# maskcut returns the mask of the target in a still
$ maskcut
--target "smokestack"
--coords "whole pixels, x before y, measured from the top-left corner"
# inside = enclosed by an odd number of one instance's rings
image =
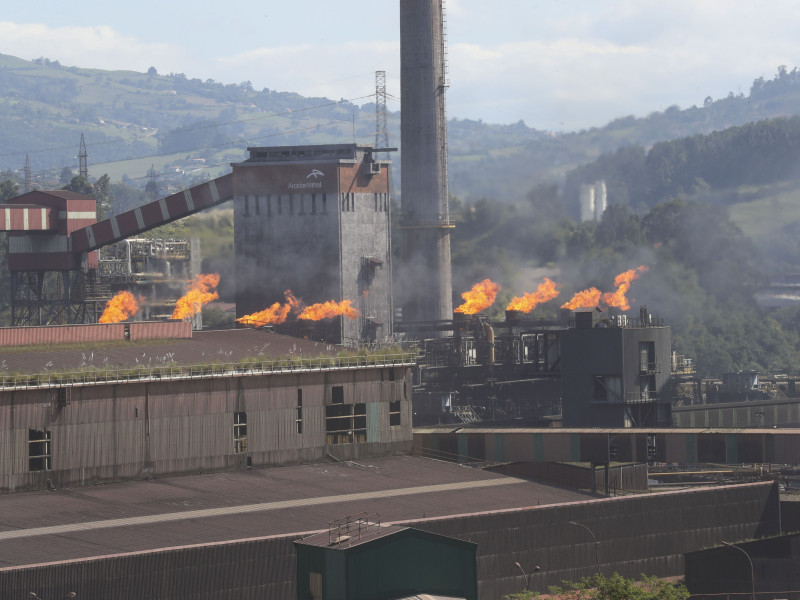
[[[446,320],[452,317],[452,291],[450,263],[450,224],[448,198],[445,93],[447,85],[446,74],[446,44],[444,35],[443,0],[400,0],[401,43],[401,129],[402,171],[401,178],[402,196],[403,262],[400,277],[406,294],[400,298],[404,321]]]

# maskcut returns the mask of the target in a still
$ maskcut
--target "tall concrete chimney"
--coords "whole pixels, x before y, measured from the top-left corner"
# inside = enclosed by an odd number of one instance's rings
[[[405,322],[452,319],[452,298],[449,207],[448,200],[445,92],[447,87],[446,70],[446,47],[443,0],[400,0],[401,44],[401,227],[403,231],[403,259],[399,275],[399,285],[395,287]]]

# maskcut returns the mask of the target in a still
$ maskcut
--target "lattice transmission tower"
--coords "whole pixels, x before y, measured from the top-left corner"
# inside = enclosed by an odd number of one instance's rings
[[[375,148],[388,148],[389,144],[387,126],[387,114],[386,101],[387,97],[386,88],[386,75],[385,71],[375,71],[376,87],[375,101],[376,107],[376,127]]]
[[[30,161],[29,156],[27,153],[23,170],[24,180],[24,189],[23,187],[25,193],[32,191],[32,174]]]
[[[79,175],[83,177],[88,180],[88,156],[85,143],[84,136],[85,135],[81,134],[79,152],[78,156],[79,162]]]

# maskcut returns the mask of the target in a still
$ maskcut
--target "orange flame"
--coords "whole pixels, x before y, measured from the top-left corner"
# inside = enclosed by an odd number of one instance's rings
[[[298,315],[298,319],[318,321],[317,320],[343,315],[353,320],[359,317],[360,313],[357,309],[353,308],[350,300],[344,300],[340,302],[332,301],[328,301],[311,305],[307,307]]]
[[[558,285],[548,278],[545,278],[543,282],[540,284],[535,292],[525,294],[521,297],[514,297],[508,305],[506,310],[514,310],[528,313],[535,308],[538,304],[546,302],[558,296]]]
[[[246,325],[257,326],[262,326],[268,324],[283,324],[291,311],[300,312],[300,303],[292,294],[291,290],[287,290],[283,293],[287,301],[283,304],[276,302],[265,310],[241,317],[235,320]]]
[[[495,283],[488,279],[486,279],[474,285],[470,291],[462,293],[462,298],[466,301],[453,311],[468,314],[475,314],[489,307],[494,301],[497,294],[501,288],[500,284]]]
[[[172,317],[172,319],[188,319],[200,312],[202,306],[209,302],[218,298],[218,294],[215,289],[219,283],[220,279],[219,274],[199,274],[188,285],[186,294],[177,301]]]
[[[603,300],[609,307],[618,307],[623,310],[629,310],[630,306],[627,300],[626,295],[630,288],[631,282],[639,277],[639,272],[649,271],[649,267],[641,265],[635,269],[628,270],[616,276],[614,283],[617,287],[616,291],[603,294]]]
[[[258,327],[268,324],[281,324],[286,320],[291,308],[288,304],[283,304],[276,302],[267,309],[236,319],[236,321],[244,324]]]
[[[126,320],[135,315],[139,308],[139,304],[133,294],[127,291],[122,291],[117,294],[107,302],[103,313],[99,319],[99,323],[116,323]]]
[[[562,309],[566,309],[573,310],[577,308],[595,306],[598,304],[602,296],[602,292],[596,288],[593,287],[586,290],[576,293],[570,301],[561,306]]]

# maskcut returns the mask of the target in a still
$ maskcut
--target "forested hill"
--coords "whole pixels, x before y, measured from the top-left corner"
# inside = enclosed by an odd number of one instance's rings
[[[32,62],[0,54],[0,171],[19,171],[29,156],[34,177],[43,181],[59,174],[63,167],[77,168],[76,154],[81,133],[85,135],[91,177],[109,174],[112,183],[124,180],[143,188],[152,164],[166,189],[183,187],[202,177],[218,175],[232,161],[244,159],[246,146],[357,141],[364,144],[375,142],[375,109],[373,97],[346,99],[306,98],[292,92],[254,89],[250,82],[228,83],[196,79],[181,73],[159,74],[153,67],[146,73],[89,69],[65,65],[43,58]],[[721,99],[706,98],[703,106],[682,109],[676,106],[644,117],[626,116],[601,127],[579,132],[557,133],[538,131],[521,122],[509,126],[455,119],[449,121],[450,187],[453,194],[465,200],[487,197],[510,202],[521,201],[538,182],[561,182],[566,172],[622,147],[637,145],[647,148],[657,142],[713,131],[770,117],[800,114],[800,73],[780,67],[772,80],[755,79],[748,96],[731,94]],[[390,111],[388,122],[389,145],[399,145],[399,111]],[[396,171],[394,181],[399,186],[400,179]]]
[[[800,173],[800,116],[765,120],[710,133],[657,143],[647,150],[641,146],[627,146],[568,172],[564,188],[564,198],[574,209],[577,205],[580,185],[605,180],[611,203],[624,205],[640,211],[646,210],[665,200],[675,197],[699,194],[711,189],[718,190],[732,189],[742,186],[760,186],[797,177]]]

